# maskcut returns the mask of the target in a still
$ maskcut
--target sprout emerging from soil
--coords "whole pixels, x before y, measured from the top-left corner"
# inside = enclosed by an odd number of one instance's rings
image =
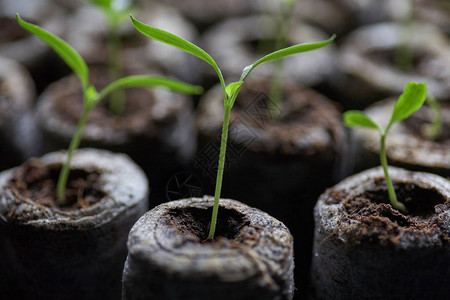
[[[178,48],[195,56],[206,62],[214,68],[219,78],[223,93],[224,115],[219,160],[215,190],[213,210],[208,239],[214,239],[222,183],[225,160],[226,147],[228,135],[228,130],[230,113],[239,92],[240,88],[244,81],[254,68],[263,63],[280,59],[291,55],[316,49],[326,46],[335,39],[335,34],[327,40],[315,43],[301,44],[285,48],[271,53],[263,57],[252,64],[244,68],[239,81],[232,82],[226,85],[221,71],[217,64],[211,56],[202,49],[195,45],[175,35],[160,29],[149,26],[135,19],[131,15],[131,20],[138,31],[151,38]]]
[[[113,91],[121,88],[140,87],[153,87],[155,86],[164,87],[174,91],[190,94],[198,94],[202,93],[202,87],[188,84],[179,81],[157,76],[138,75],[134,75],[121,78],[111,83],[99,92],[89,82],[89,70],[84,60],[74,48],[60,38],[40,27],[22,20],[17,13],[16,17],[19,25],[45,42],[56,52],[75,73],[81,81],[83,93],[83,111],[81,116],[75,133],[70,143],[66,161],[61,171],[57,185],[57,197],[60,202],[65,203],[66,199],[65,192],[69,173],[70,165],[73,153],[79,146],[83,130],[90,112],[98,103]]]
[[[380,160],[384,173],[391,205],[396,209],[406,214],[406,208],[403,203],[398,201],[393,185],[388,172],[388,166],[386,152],[386,137],[391,127],[394,123],[399,122],[407,118],[421,107],[425,101],[427,96],[427,87],[425,83],[419,83],[409,82],[395,104],[391,117],[386,129],[383,129],[379,124],[374,121],[363,112],[354,110],[348,111],[343,114],[343,118],[344,124],[348,127],[361,127],[378,130],[380,137]]]

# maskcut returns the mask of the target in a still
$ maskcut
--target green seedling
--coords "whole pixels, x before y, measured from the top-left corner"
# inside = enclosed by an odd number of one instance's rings
[[[396,66],[401,70],[407,71],[413,68],[413,50],[411,46],[412,34],[412,23],[414,19],[414,0],[408,0],[408,7],[406,12],[399,22],[400,28],[400,38],[401,40],[398,46],[396,47],[394,56]]]
[[[118,28],[126,19],[129,13],[130,5],[129,0],[120,1],[116,0],[87,0],[85,1],[100,9],[103,13],[107,21],[107,39],[108,59],[109,77],[111,82],[118,79],[123,76],[122,48],[122,44],[120,36],[118,33]],[[116,115],[120,115],[123,114],[125,103],[125,96],[123,88],[111,93],[109,103],[110,112]]]
[[[440,103],[438,102],[434,96],[430,95],[427,98],[426,102],[432,111],[433,116],[432,119],[431,123],[426,124],[423,129],[424,129],[423,133],[425,137],[429,138],[429,139],[433,140],[437,139],[440,135],[442,131],[442,111]]]
[[[147,36],[158,41],[162,42],[180,49],[193,55],[203,60],[213,67],[217,74],[222,88],[224,111],[224,115],[218,168],[216,182],[213,210],[208,238],[213,240],[215,232],[222,183],[225,160],[226,147],[228,135],[228,129],[230,113],[240,89],[244,81],[254,68],[261,64],[283,58],[287,56],[320,48],[330,44],[335,38],[334,34],[330,39],[320,42],[296,45],[273,52],[263,57],[252,64],[244,68],[239,81],[232,82],[226,85],[221,71],[217,64],[211,56],[202,49],[195,45],[173,34],[147,25],[135,19],[131,15],[131,20],[138,31]]]
[[[16,17],[18,22],[21,27],[38,37],[49,45],[58,54],[80,79],[82,85],[83,97],[83,111],[81,116],[75,133],[71,140],[66,161],[60,173],[57,185],[57,197],[60,202],[65,203],[66,201],[65,192],[73,153],[79,146],[83,129],[86,123],[88,115],[95,106],[108,95],[115,90],[120,89],[134,87],[164,87],[174,91],[190,94],[199,94],[203,91],[201,87],[188,84],[179,81],[157,76],[137,75],[129,76],[121,78],[111,83],[99,92],[89,82],[89,70],[84,60],[73,47],[60,38],[40,27],[22,20],[17,13]]]
[[[395,104],[391,117],[385,130],[362,111],[348,111],[343,114],[343,120],[345,125],[349,127],[361,127],[378,130],[380,137],[380,161],[383,169],[388,190],[389,199],[392,206],[403,213],[406,213],[406,208],[403,203],[398,201],[393,185],[388,172],[388,166],[386,152],[386,137],[392,125],[407,118],[421,107],[425,101],[427,94],[427,86],[423,83],[419,83],[409,82],[405,87],[404,91]]]
[[[279,26],[278,25],[277,36],[275,42],[275,49],[283,48],[287,46],[288,42],[289,31],[296,2],[296,0],[284,0],[281,4],[281,11],[278,22]],[[273,74],[270,87],[270,99],[273,100],[269,102],[270,107],[269,112],[277,112],[277,107],[281,107],[282,89],[282,76],[284,67],[283,60],[279,60],[275,62]],[[275,113],[272,113],[272,118],[276,118],[279,116]]]

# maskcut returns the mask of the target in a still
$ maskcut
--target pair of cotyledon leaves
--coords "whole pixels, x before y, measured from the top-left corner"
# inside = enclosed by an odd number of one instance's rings
[[[403,92],[395,104],[391,117],[386,129],[384,129],[377,123],[361,111],[352,110],[345,112],[343,116],[344,124],[349,127],[363,127],[378,130],[381,136],[386,136],[389,130],[394,123],[401,121],[407,118],[421,107],[425,101],[427,96],[427,87],[425,83],[419,83],[409,82],[405,87]]]
[[[133,87],[164,86],[172,90],[192,94],[201,94],[202,88],[198,86],[194,86],[174,80],[156,76],[136,75],[122,78],[112,83],[99,93],[97,93],[94,87],[89,84],[89,71],[85,62],[75,49],[60,38],[40,27],[22,20],[17,13],[17,20],[20,26],[39,37],[55,50],[67,64],[80,78],[85,96],[85,100],[90,105],[94,105],[115,89],[120,88]],[[135,19],[131,16],[132,23],[138,31],[151,38],[178,48],[199,58],[211,65],[217,73],[223,89],[224,97],[224,105],[231,108],[242,84],[245,79],[255,67],[263,63],[272,61],[283,58],[287,56],[320,48],[326,46],[335,39],[335,34],[327,40],[315,43],[308,43],[291,46],[271,53],[263,57],[252,64],[244,68],[240,80],[226,85],[219,67],[212,57],[202,49],[195,45],[175,35],[160,29],[149,26]]]
[[[404,213],[406,213],[406,208],[404,204],[398,202],[392,182],[389,175],[386,155],[385,144],[386,135],[393,124],[407,118],[422,106],[427,96],[427,86],[423,83],[419,83],[409,82],[405,87],[404,91],[395,104],[391,117],[386,129],[383,128],[364,113],[360,111],[346,111],[343,116],[344,124],[349,127],[363,127],[378,130],[381,139],[380,144],[380,163],[382,165],[388,190],[389,198],[392,206]]]
[[[162,30],[148,26],[131,17],[134,27],[143,34],[151,38],[178,48],[199,58],[211,65],[218,75],[224,94],[224,106],[232,107],[235,99],[240,88],[246,78],[254,68],[263,63],[276,60],[295,54],[309,51],[324,47],[331,43],[335,39],[335,35],[324,41],[313,43],[308,43],[291,46],[271,53],[263,57],[252,64],[245,67],[239,80],[226,85],[219,67],[212,57],[202,49],[195,45],[177,36]]]

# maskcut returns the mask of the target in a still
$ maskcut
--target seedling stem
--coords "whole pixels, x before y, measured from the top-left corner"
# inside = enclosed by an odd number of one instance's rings
[[[213,211],[212,213],[211,224],[208,236],[208,239],[214,239],[214,236],[216,227],[218,211],[220,195],[221,195],[221,190],[223,178],[224,168],[225,163],[226,149],[228,136],[229,120],[231,109],[229,106],[225,106],[221,142],[219,158],[219,162],[216,180]]]
[[[348,111],[343,114],[343,120],[345,125],[349,127],[362,127],[370,129],[374,129],[378,131],[380,136],[380,154],[379,152],[380,161],[384,174],[390,202],[393,207],[403,213],[406,213],[406,208],[404,204],[398,201],[392,181],[389,175],[386,151],[386,137],[392,125],[407,118],[421,107],[425,101],[427,94],[427,86],[423,83],[419,83],[409,82],[406,86],[403,93],[396,102],[389,122],[385,130],[362,111]]]
[[[160,29],[149,26],[135,19],[131,15],[131,19],[135,28],[143,34],[151,38],[170,45],[196,56],[211,65],[217,73],[222,89],[223,95],[224,115],[218,167],[216,181],[213,210],[208,239],[214,239],[217,220],[218,210],[225,163],[230,113],[239,92],[241,86],[246,78],[255,67],[263,63],[280,59],[287,56],[320,48],[326,46],[335,39],[335,34],[329,39],[321,42],[306,44],[296,45],[273,52],[261,58],[251,65],[245,67],[239,80],[226,85],[219,67],[212,57],[202,49],[195,45],[173,34]]]
[[[129,0],[86,0],[88,2],[102,11],[107,21],[107,42],[108,58],[107,58],[109,73],[109,79],[111,82],[116,80],[123,76],[122,45],[121,38],[118,32],[119,27],[125,20],[131,5]],[[108,104],[110,112],[115,115],[123,115],[125,108],[125,90],[119,89],[111,93],[109,102]]]
[[[398,45],[395,50],[395,63],[400,70],[408,71],[413,68],[414,59],[414,55],[413,50],[411,46],[412,34],[412,24],[414,16],[414,0],[409,0],[407,10],[405,14],[402,18],[399,23],[400,41]]]
[[[72,160],[73,153],[79,146],[81,140],[82,132],[87,120],[90,110],[87,106],[85,106],[82,113],[81,117],[77,126],[76,131],[70,143],[67,155],[67,158],[59,175],[57,186],[57,196],[59,201],[66,204],[66,199],[65,192],[67,184],[69,174],[70,170],[70,163]]]
[[[281,106],[282,97],[283,89],[283,80],[284,60],[278,60],[274,62],[274,69],[270,87],[269,107],[270,117],[276,120],[279,116],[278,111]],[[274,50],[282,48],[287,46],[289,38],[290,26],[292,21],[292,17],[295,6],[297,0],[284,0],[281,4],[280,20],[278,20],[279,27],[277,31],[278,32],[276,37]]]
[[[114,81],[121,77],[123,73],[122,50],[122,45],[120,36],[117,34],[118,26],[110,20],[108,28],[108,61],[110,76],[110,81]],[[117,90],[111,94],[109,103],[109,108],[112,113],[116,115],[123,115],[125,108],[125,95],[124,90]]]
[[[380,160],[384,173],[386,183],[388,191],[388,195],[390,200],[391,205],[396,209],[404,213],[406,212],[406,208],[403,203],[401,203],[398,201],[392,181],[389,175],[388,169],[388,165],[386,153],[386,132],[381,135],[380,148]]]

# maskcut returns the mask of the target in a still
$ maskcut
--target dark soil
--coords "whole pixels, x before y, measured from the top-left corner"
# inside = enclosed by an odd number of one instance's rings
[[[66,192],[67,203],[61,203],[57,201],[56,190],[56,185],[62,166],[61,164],[45,165],[38,159],[31,159],[25,163],[15,171],[13,178],[7,183],[7,188],[23,199],[29,199],[39,204],[56,209],[67,210],[74,210],[88,207],[98,202],[105,196],[98,181],[99,176],[99,172],[95,170],[88,171],[75,169],[70,171]]]
[[[372,241],[377,240],[383,244],[385,242],[390,242],[395,244],[399,242],[399,237],[407,231],[417,231],[430,232],[436,230],[436,227],[445,227],[444,220],[439,213],[445,209],[450,208],[450,201],[445,202],[442,196],[436,190],[424,189],[413,184],[394,184],[398,200],[407,206],[407,214],[403,214],[392,207],[389,203],[388,193],[384,179],[378,179],[371,189],[356,197],[345,202],[344,206],[348,215],[346,220],[360,220],[362,223],[357,234],[364,240]],[[443,241],[450,241],[447,233],[443,231],[441,237]],[[334,197],[341,197],[341,195],[334,195]]]
[[[203,242],[211,242],[207,239],[208,236],[212,212],[212,208],[207,209],[191,208],[183,208],[179,209],[174,209],[169,212],[169,217],[170,226],[178,229],[182,235],[193,236]],[[237,239],[243,227],[248,225],[250,222],[245,220],[243,215],[234,210],[226,209],[221,207],[219,210],[219,215],[216,227],[216,231],[215,233],[216,239],[225,238],[231,240]]]

